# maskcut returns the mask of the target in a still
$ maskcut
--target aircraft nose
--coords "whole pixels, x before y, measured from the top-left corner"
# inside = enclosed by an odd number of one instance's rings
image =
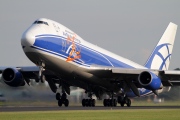
[[[21,40],[21,44],[23,48],[26,47],[32,46],[34,44],[35,38],[35,37],[32,32],[28,31],[27,31],[23,33]]]

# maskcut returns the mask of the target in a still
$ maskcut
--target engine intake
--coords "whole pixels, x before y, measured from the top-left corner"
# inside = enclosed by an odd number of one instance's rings
[[[138,79],[139,83],[145,88],[151,90],[157,90],[162,88],[162,85],[161,80],[158,76],[153,73],[147,71],[143,71],[145,72],[140,73]]]
[[[2,74],[3,81],[8,85],[12,87],[17,87],[26,85],[25,84],[25,80],[24,82],[22,74],[16,69],[12,68],[8,68],[4,70]]]

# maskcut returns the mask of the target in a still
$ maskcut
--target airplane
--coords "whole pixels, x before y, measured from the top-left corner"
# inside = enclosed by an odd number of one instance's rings
[[[154,94],[158,95],[161,90],[165,87],[169,87],[177,85],[180,85],[180,71],[168,70],[177,29],[177,25],[171,22],[169,24],[161,38],[144,65],[140,65],[134,62],[103,49],[86,41],[74,32],[61,24],[52,20],[44,18],[38,18],[23,34],[21,40],[22,48],[25,54],[36,66],[14,67],[0,67],[0,74],[2,74],[1,81],[12,87],[20,87],[26,85],[30,85],[30,80],[40,81],[42,82],[47,81],[51,89],[55,94],[57,100],[60,107],[64,104],[65,107],[69,106],[69,101],[66,96],[70,94],[70,85],[84,89],[88,96],[88,99],[82,99],[82,106],[95,106],[96,102],[92,97],[93,94],[100,100],[104,94],[109,95],[109,99],[103,99],[103,105],[115,107],[119,103],[123,107],[124,105],[131,106],[131,102],[130,98],[150,95]],[[58,92],[60,88],[62,92]]]

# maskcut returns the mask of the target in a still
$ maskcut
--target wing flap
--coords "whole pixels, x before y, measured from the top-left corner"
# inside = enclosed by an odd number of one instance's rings
[[[162,80],[162,84],[165,86],[179,86],[180,84],[180,71],[174,70],[166,70],[164,71],[159,71],[159,76],[160,76]]]

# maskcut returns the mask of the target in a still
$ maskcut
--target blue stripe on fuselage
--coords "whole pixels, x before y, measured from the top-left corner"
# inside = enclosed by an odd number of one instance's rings
[[[76,46],[76,49],[80,51],[81,58],[73,61],[74,62],[78,64],[87,66],[88,65],[93,65],[110,66],[126,68],[133,68],[133,67],[124,63],[109,56],[99,52],[95,50],[83,45],[79,43],[75,42]],[[34,48],[45,51],[52,54],[60,56],[66,59],[69,55],[69,51],[71,50],[70,46],[71,44],[71,42],[68,43],[64,37],[53,35],[38,35],[35,40],[34,47]],[[70,50],[68,50],[69,48]],[[68,54],[67,52],[68,51]]]

